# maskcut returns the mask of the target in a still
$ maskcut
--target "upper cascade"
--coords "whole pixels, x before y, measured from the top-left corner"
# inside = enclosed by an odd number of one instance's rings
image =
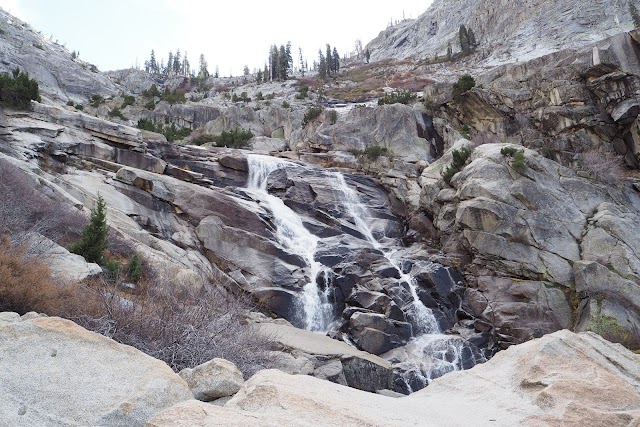
[[[628,0],[592,0],[588,1],[564,0],[435,0],[430,8],[415,20],[405,20],[384,30],[367,45],[373,61],[388,59],[406,59],[427,60],[446,56],[450,45],[453,54],[462,51],[460,32],[461,25],[473,32],[480,60],[488,64],[510,63],[535,58],[562,49],[580,47],[634,28]]]

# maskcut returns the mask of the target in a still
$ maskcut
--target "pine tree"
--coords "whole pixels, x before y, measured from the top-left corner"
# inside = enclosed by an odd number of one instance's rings
[[[272,81],[274,81],[278,79],[278,67],[279,69],[278,60],[278,49],[276,45],[275,44],[271,46],[270,51],[269,60],[269,64],[271,72],[270,79]]]
[[[325,55],[326,61],[326,72],[327,76],[330,76],[333,68],[332,53],[331,48],[329,44],[326,44],[326,57]]]
[[[182,75],[187,76],[189,76],[190,72],[190,64],[187,57],[187,53],[185,50],[185,54],[182,63],[181,69]]]
[[[174,54],[173,66],[172,66],[174,74],[179,75],[181,71],[181,65],[182,65],[180,49],[177,49],[175,55]]]
[[[258,70],[256,74],[256,82],[257,84],[261,84],[263,80],[263,72],[262,70]]]
[[[368,48],[366,48],[365,53],[366,64],[367,63],[369,63],[370,59],[370,52]]]
[[[157,63],[154,50],[152,49],[150,57],[149,64],[150,72],[154,73],[158,73],[158,63]]]
[[[292,42],[288,41],[285,48],[285,52],[287,63],[287,69],[292,71],[293,67],[293,60],[291,50],[291,43]]]
[[[98,193],[96,208],[92,209],[89,224],[83,228],[81,239],[70,248],[70,252],[83,256],[87,262],[104,263],[104,252],[108,246],[108,229],[106,217],[106,205],[102,196]]]
[[[218,65],[216,65],[214,75],[215,78],[219,78],[219,69]]]
[[[171,50],[169,53],[169,54],[165,72],[166,75],[170,75],[173,67],[173,54]]]
[[[301,74],[304,78],[305,72],[305,64],[303,56],[303,53],[301,48],[299,48],[299,62]]]
[[[339,71],[340,65],[340,60],[338,52],[336,48],[337,47],[334,47],[332,56],[333,56],[332,60],[333,72],[336,73]]]
[[[470,52],[470,47],[468,31],[464,25],[460,25],[459,32],[459,38],[461,49],[464,54],[466,54]]]
[[[453,57],[453,53],[451,43],[449,43],[447,49],[447,58],[450,62],[451,61]]]
[[[198,79],[204,80],[208,78],[210,74],[209,74],[207,61],[206,60],[203,54],[201,54],[200,57],[199,61],[198,76],[197,74]]]
[[[278,80],[284,81],[287,80],[288,74],[288,67],[289,61],[287,55],[285,46],[281,45],[278,51]]]
[[[327,76],[327,64],[324,56],[321,49],[319,50],[319,54],[318,73],[320,78],[325,79]]]
[[[263,77],[263,81],[266,82],[269,78],[270,75],[269,70],[267,63],[266,62],[264,66]]]

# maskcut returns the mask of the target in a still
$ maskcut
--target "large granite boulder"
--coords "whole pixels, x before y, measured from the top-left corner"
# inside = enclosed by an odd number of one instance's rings
[[[178,373],[188,384],[195,398],[202,401],[209,401],[224,397],[231,396],[239,390],[244,382],[243,375],[233,363],[224,359],[216,358],[193,368],[186,368]]]
[[[163,362],[152,358],[131,347],[119,344],[106,337],[90,332],[67,320],[26,315],[21,318],[17,315],[0,317],[0,387],[3,391],[3,398],[0,402],[0,425],[83,426],[141,426],[160,411],[176,403],[194,398],[187,384]]]
[[[456,372],[437,379],[428,388],[401,399],[363,392],[306,376],[290,375],[274,370],[262,371],[253,376],[233,398],[222,407],[191,401],[177,404],[151,420],[146,427],[194,426],[203,427],[231,425],[268,426],[310,426],[357,425],[386,426],[435,424],[448,426],[485,425],[513,426],[634,425],[640,421],[640,357],[618,345],[614,345],[593,334],[574,334],[568,331],[562,331],[516,346],[500,353],[490,361],[466,371]]]

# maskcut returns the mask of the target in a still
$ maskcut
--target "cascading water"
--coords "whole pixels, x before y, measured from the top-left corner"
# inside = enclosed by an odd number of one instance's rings
[[[305,328],[309,330],[326,332],[333,316],[333,309],[326,294],[318,286],[318,278],[324,271],[324,267],[314,259],[319,239],[305,228],[299,215],[285,205],[281,199],[268,193],[267,188],[267,178],[275,170],[288,167],[298,167],[295,163],[271,157],[249,154],[247,158],[249,167],[249,175],[247,187],[251,195],[272,212],[276,228],[276,238],[282,247],[288,252],[302,257],[305,261],[309,268],[308,274],[309,280],[303,289],[300,304],[303,312]]]
[[[338,172],[333,172],[336,183],[336,187],[341,194],[347,211],[352,218],[356,227],[367,239],[375,249],[379,250],[394,268],[398,271],[401,281],[408,284],[413,299],[411,308],[406,312],[412,324],[414,337],[406,347],[406,353],[411,362],[409,362],[412,380],[406,383],[407,391],[410,392],[425,387],[431,380],[451,371],[465,369],[476,363],[485,360],[476,360],[463,339],[459,337],[443,334],[431,309],[425,306],[420,299],[418,293],[418,286],[415,279],[401,268],[401,251],[397,249],[387,250],[375,236],[365,218],[370,217],[368,210],[362,203],[356,191],[348,186],[343,175]],[[470,366],[465,366],[464,360],[472,360]]]
[[[413,300],[412,307],[409,314],[415,329],[414,335],[425,334],[440,333],[437,321],[434,316],[432,311],[420,301],[417,291],[417,286],[414,279],[407,273],[403,272],[396,256],[397,251],[389,251],[385,250],[380,242],[375,238],[371,229],[365,219],[368,215],[367,209],[362,204],[356,192],[348,186],[342,174],[338,172],[334,172],[334,176],[337,183],[337,188],[342,194],[347,211],[351,215],[358,230],[364,235],[374,248],[380,250],[384,256],[397,271],[400,275],[400,280],[407,283],[409,286]]]

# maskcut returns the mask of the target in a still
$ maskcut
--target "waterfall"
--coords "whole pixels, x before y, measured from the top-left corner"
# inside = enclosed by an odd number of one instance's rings
[[[299,215],[285,205],[281,199],[269,194],[267,190],[267,178],[274,170],[290,167],[299,167],[294,163],[272,157],[249,154],[247,157],[249,169],[247,188],[252,196],[272,212],[276,228],[276,239],[287,252],[301,256],[305,261],[309,269],[308,273],[309,281],[303,288],[300,304],[304,315],[305,328],[309,330],[326,332],[333,316],[333,309],[326,294],[327,285],[324,292],[318,286],[318,281],[325,268],[314,259],[319,239],[305,228]]]
[[[344,205],[359,231],[364,235],[374,248],[380,250],[385,257],[398,272],[401,280],[409,285],[413,302],[410,310],[406,313],[414,329],[411,341],[405,346],[406,362],[402,364],[407,370],[403,378],[407,391],[411,392],[425,387],[434,379],[452,371],[466,369],[478,363],[486,361],[482,356],[477,357],[471,350],[465,340],[458,336],[443,334],[431,309],[423,304],[418,295],[418,286],[415,279],[408,273],[404,272],[401,266],[401,249],[386,249],[375,236],[365,218],[370,217],[368,210],[362,203],[356,191],[348,186],[342,174],[338,172],[334,172],[335,181],[344,201]]]
[[[343,175],[338,172],[334,172],[333,175],[337,183],[337,188],[343,196],[344,204],[353,219],[356,226],[360,232],[364,235],[374,248],[380,250],[393,267],[397,270],[400,276],[400,280],[406,282],[409,286],[413,300],[412,307],[409,313],[410,319],[415,327],[414,335],[440,333],[440,329],[431,309],[425,306],[419,298],[417,291],[417,285],[414,278],[403,271],[400,265],[400,261],[397,256],[398,250],[393,251],[385,250],[379,241],[375,238],[371,229],[365,219],[368,215],[367,209],[361,202],[357,193],[347,185]]]

